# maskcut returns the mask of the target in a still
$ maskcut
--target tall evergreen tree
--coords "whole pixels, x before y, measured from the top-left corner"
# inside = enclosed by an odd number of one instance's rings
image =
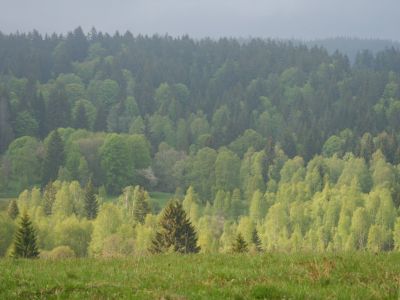
[[[197,235],[195,230],[187,216],[181,204],[175,200],[171,200],[165,208],[159,224],[160,228],[156,233],[156,235],[152,242],[151,252],[156,253],[167,252],[190,253],[199,253],[200,248],[197,244]]]
[[[20,224],[15,236],[12,254],[13,258],[34,258],[38,257],[39,253],[36,242],[36,234],[31,222],[28,214],[25,212],[21,218]]]
[[[70,104],[66,93],[65,88],[62,84],[56,84],[50,92],[48,105],[47,106],[47,126],[49,131],[54,130],[60,127],[68,127],[70,123]]]
[[[14,133],[11,124],[11,114],[9,106],[8,96],[2,88],[0,85],[0,153],[1,153],[6,149],[9,144],[14,138]]]
[[[18,206],[17,203],[15,199],[13,199],[10,203],[8,207],[8,211],[7,212],[9,216],[11,219],[15,219],[18,216],[19,212]]]
[[[65,159],[64,144],[57,129],[50,134],[46,149],[46,152],[43,164],[42,183],[44,185],[50,181],[54,181],[57,177],[59,169],[64,163]]]
[[[95,189],[92,182],[92,179],[90,178],[85,188],[85,208],[87,219],[90,220],[94,219],[97,217],[98,209],[98,204],[95,193]]]
[[[39,95],[34,95],[33,99],[31,101],[31,106],[33,111],[33,115],[37,121],[38,125],[38,132],[40,137],[43,138],[47,135],[48,131],[47,132],[46,119],[46,108],[42,93],[39,93]]]

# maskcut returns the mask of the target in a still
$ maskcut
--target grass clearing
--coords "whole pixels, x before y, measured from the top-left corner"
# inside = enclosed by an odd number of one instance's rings
[[[174,195],[169,193],[159,192],[150,192],[149,194],[151,199],[150,200],[150,204],[154,211],[157,213],[163,209],[161,208],[164,208],[166,204]]]
[[[47,260],[18,260],[6,259],[0,260],[0,299],[38,299],[42,298],[59,299],[399,299],[400,285],[400,253],[378,254],[357,253],[341,255],[279,254],[247,255],[211,254],[190,255],[182,256],[173,254],[136,257],[124,259],[82,259],[53,261]]]

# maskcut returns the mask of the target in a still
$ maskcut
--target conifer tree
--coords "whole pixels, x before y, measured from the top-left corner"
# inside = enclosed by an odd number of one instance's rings
[[[252,242],[255,246],[255,248],[257,252],[261,252],[262,250],[261,240],[260,240],[257,229],[255,227],[253,231],[252,230],[252,235],[251,240]]]
[[[248,252],[248,246],[241,233],[238,233],[234,241],[233,242],[232,247],[232,251],[235,253],[243,253]]]
[[[152,242],[151,252],[156,253],[167,252],[190,253],[196,253],[200,251],[200,248],[197,244],[197,235],[195,230],[187,216],[181,204],[175,200],[171,200],[164,210],[159,224],[160,228],[156,233],[156,235]]]
[[[57,129],[50,134],[49,139],[47,144],[46,153],[43,164],[42,184],[45,185],[50,181],[54,181],[57,177],[59,169],[64,164],[65,158],[64,148],[64,144]]]
[[[150,211],[148,200],[148,195],[146,191],[141,187],[140,186],[136,186],[134,190],[133,201],[133,217],[135,221],[144,224],[146,215],[151,212]]]
[[[52,213],[53,205],[55,201],[57,191],[52,182],[50,180],[46,186],[44,190],[44,211],[46,215],[51,215]]]
[[[86,216],[88,220],[92,220],[96,218],[97,217],[98,209],[98,204],[97,199],[95,193],[95,189],[92,182],[92,179],[90,178],[85,188],[85,206]]]
[[[17,216],[18,216],[19,212],[18,206],[16,201],[15,199],[11,201],[8,207],[8,211],[7,212],[10,218],[14,220]]]
[[[77,109],[76,115],[74,121],[74,128],[81,129],[88,129],[89,126],[88,121],[86,109],[83,103],[80,103]]]
[[[12,254],[13,258],[34,258],[38,257],[39,253],[36,242],[36,234],[31,222],[28,214],[26,212],[22,215],[21,219],[19,228],[18,228],[15,236]]]

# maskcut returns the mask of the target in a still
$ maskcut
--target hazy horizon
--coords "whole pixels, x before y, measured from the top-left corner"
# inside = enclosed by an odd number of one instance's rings
[[[206,0],[199,3],[193,0],[147,0],[117,0],[110,6],[109,1],[99,0],[88,0],[83,3],[77,0],[63,1],[40,0],[32,2],[26,0],[0,1],[2,8],[0,15],[0,31],[7,33],[37,30],[42,33],[67,33],[80,25],[87,33],[93,26],[100,31],[111,33],[129,31],[136,35],[168,34],[174,36],[188,35],[195,38],[209,37],[216,38],[224,36],[245,38],[252,37],[309,40],[342,37],[399,41],[400,37],[398,30],[400,23],[397,13],[400,9],[400,3],[394,0],[370,1],[353,0],[349,1],[340,0],[333,2],[310,0],[284,0],[279,2],[256,0],[251,1],[237,0],[229,1],[223,0],[216,2]]]

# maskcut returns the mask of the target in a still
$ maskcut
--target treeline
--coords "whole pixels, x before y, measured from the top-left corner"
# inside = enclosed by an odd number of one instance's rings
[[[398,86],[400,69],[400,52],[393,48],[374,54],[367,51],[358,54],[354,65],[350,64],[347,57],[337,52],[331,55],[322,48],[310,48],[288,42],[253,40],[244,43],[231,39],[194,41],[188,37],[133,36],[129,33],[110,35],[93,30],[85,35],[79,27],[65,36],[60,35],[42,36],[37,33],[0,35],[0,151],[4,153],[15,138],[27,135],[42,139],[55,129],[62,127],[83,128],[91,131],[144,134],[151,143],[153,155],[162,141],[177,149],[187,152],[192,151],[191,145],[206,146],[216,149],[230,144],[247,130],[252,129],[274,145],[279,144],[288,156],[300,155],[307,161],[320,152],[327,138],[349,128],[356,139],[368,132],[374,137],[385,130],[397,144],[400,125],[398,121],[400,90]]]

